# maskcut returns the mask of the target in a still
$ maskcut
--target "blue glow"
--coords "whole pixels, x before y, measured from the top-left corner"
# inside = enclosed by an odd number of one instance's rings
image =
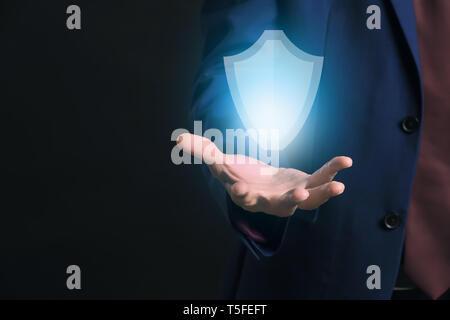
[[[230,91],[239,115],[246,129],[267,130],[277,130],[279,138],[279,150],[284,149],[296,136],[303,126],[309,114],[317,92],[322,71],[323,57],[315,56],[306,53],[294,45],[281,30],[266,30],[252,46],[243,52],[234,56],[224,57],[225,69]]]

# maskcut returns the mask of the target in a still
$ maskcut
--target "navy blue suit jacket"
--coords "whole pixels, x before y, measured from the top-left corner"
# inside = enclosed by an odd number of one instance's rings
[[[299,212],[287,220],[259,213],[246,212],[227,200],[226,215],[232,226],[236,219],[244,219],[253,227],[268,235],[269,241],[259,245],[235,229],[243,241],[236,246],[227,298],[315,299],[390,299],[401,261],[406,221],[419,148],[420,130],[409,134],[402,130],[401,123],[404,118],[410,116],[422,118],[422,92],[413,0],[234,0],[207,0],[203,11],[204,25],[206,34],[205,53],[196,88],[193,117],[203,121],[203,128],[242,128],[228,88],[222,57],[239,53],[251,46],[266,29],[282,29],[294,44],[308,53],[324,57],[322,78],[316,99],[307,122],[296,138],[283,153],[286,165],[311,173],[334,156],[347,155],[354,159],[354,166],[338,174],[338,180],[346,184],[346,193],[330,200],[313,212]],[[366,27],[367,7],[374,4],[381,8],[381,30],[370,30]],[[369,276],[366,272],[369,265],[378,265],[381,270],[381,289],[369,290],[365,282]],[[385,227],[384,218],[393,211],[400,217],[400,225],[392,230]],[[220,197],[225,195],[224,189],[211,180],[213,194]]]

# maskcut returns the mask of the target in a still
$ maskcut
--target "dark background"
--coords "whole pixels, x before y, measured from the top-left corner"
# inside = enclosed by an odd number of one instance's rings
[[[9,0],[0,2],[0,58],[1,158],[0,251],[0,298],[159,298],[218,298],[234,237],[217,205],[210,197],[199,166],[176,166],[171,163],[170,152],[174,144],[169,138],[175,128],[192,129],[189,112],[195,74],[201,59],[202,39],[200,16],[202,1],[198,0],[125,0],[27,1]],[[66,289],[66,267],[73,263],[82,268],[82,291]],[[82,30],[69,31],[66,27],[66,8],[71,4],[80,5],[82,13]]]

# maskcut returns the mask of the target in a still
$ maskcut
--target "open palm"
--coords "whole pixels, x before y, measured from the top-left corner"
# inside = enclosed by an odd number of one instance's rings
[[[313,210],[333,197],[343,193],[345,188],[343,183],[332,180],[340,170],[352,167],[352,159],[343,155],[332,159],[311,175],[292,168],[276,168],[252,158],[241,155],[232,155],[224,154],[209,140],[203,137],[186,133],[178,137],[177,144],[182,150],[202,159],[208,166],[213,175],[224,185],[234,203],[248,211],[255,212],[262,212],[282,217],[290,216],[298,209]],[[201,148],[194,148],[194,146],[201,146]]]

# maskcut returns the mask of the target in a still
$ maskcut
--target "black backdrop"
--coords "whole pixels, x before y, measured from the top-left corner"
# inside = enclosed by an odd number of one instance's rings
[[[175,128],[192,128],[188,115],[194,77],[201,58],[202,40],[200,18],[201,0],[76,0],[34,1],[2,0],[0,7],[0,42],[1,172],[0,237],[0,298],[218,298],[233,238],[230,228],[207,191],[198,166],[174,166],[169,155],[173,145],[169,137]],[[82,13],[82,30],[71,31],[66,28],[66,7],[71,4],[80,5]],[[66,289],[66,267],[72,264],[80,265],[82,272],[82,291]]]

